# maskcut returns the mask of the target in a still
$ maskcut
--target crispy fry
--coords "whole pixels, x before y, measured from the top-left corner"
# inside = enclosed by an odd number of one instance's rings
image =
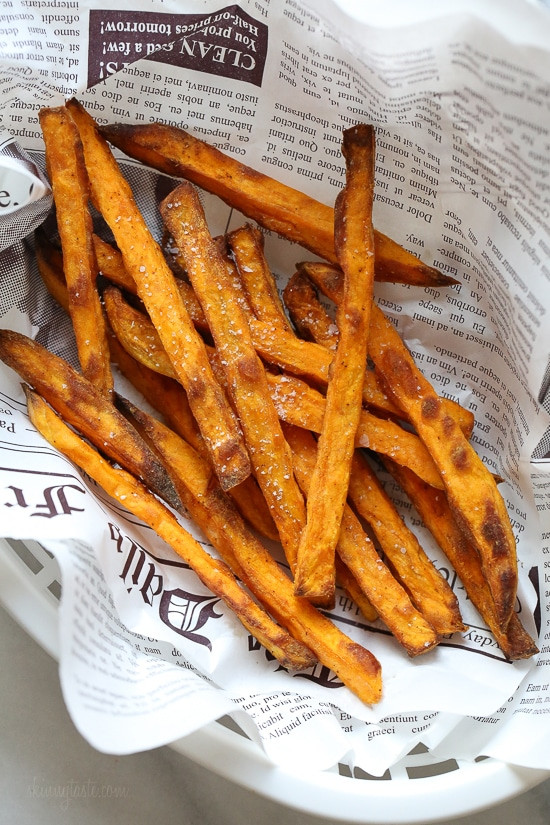
[[[368,523],[394,573],[410,595],[412,601],[439,636],[465,630],[456,596],[447,582],[430,561],[415,535],[404,523],[391,500],[382,487],[376,476],[360,453],[356,452],[353,459],[349,490],[350,501],[358,514]]]
[[[320,661],[335,672],[347,686],[369,705],[379,700],[381,689],[380,665],[368,650],[352,641],[337,629],[333,623],[305,600],[294,596],[292,583],[266,550],[246,528],[228,497],[220,488],[207,465],[192,448],[162,425],[134,408],[133,413],[146,434],[151,438],[160,454],[173,470],[182,498],[196,522],[229,565],[234,565],[245,583],[269,612],[301,642],[314,652]]]
[[[433,648],[438,642],[437,634],[427,618],[413,604],[405,589],[395,578],[381,559],[351,508],[346,505],[343,512],[342,525],[337,546],[338,557],[353,575],[357,583],[384,622],[411,656],[422,654]],[[285,433],[293,451],[295,467],[300,483],[307,495],[316,458],[317,446],[311,434],[301,429],[286,426]]]
[[[343,293],[343,277],[341,271],[337,268],[315,262],[307,262],[299,265],[299,270],[307,275],[324,295],[329,298],[338,306],[342,299]],[[472,413],[450,399],[440,399],[448,414],[455,419],[468,439],[472,432],[474,424],[474,417]],[[403,352],[407,351],[404,342],[393,334],[392,338],[394,345]],[[370,330],[370,337],[372,341],[384,331],[381,325]],[[406,418],[406,411],[401,408],[401,412]]]
[[[270,393],[263,366],[255,351],[246,316],[239,302],[216,244],[209,234],[204,215],[195,188],[185,181],[163,201],[160,208],[165,224],[175,240],[196,294],[200,301],[214,341],[218,358],[224,371],[227,385],[242,428],[256,478],[270,509],[291,568],[294,569],[300,534],[305,522],[305,511],[303,498],[293,474],[291,458]]]
[[[338,343],[338,329],[335,320],[331,318],[320,302],[313,284],[301,270],[297,270],[289,279],[283,291],[283,301],[300,336],[306,340],[313,341],[332,351],[336,350]]]
[[[417,367],[410,353],[403,351],[399,335],[377,307],[373,307],[371,318],[372,335],[370,353],[375,365],[383,377],[388,392],[396,404],[406,411],[440,471],[450,505],[455,518],[479,553],[483,570],[493,596],[498,623],[504,632],[513,613],[517,586],[517,565],[515,540],[504,501],[491,474],[466,438],[429,382]]]
[[[225,563],[212,558],[190,534],[179,524],[175,517],[148,489],[126,470],[115,468],[100,456],[98,452],[68,427],[38,394],[29,389],[26,394],[29,413],[32,422],[40,433],[58,450],[80,467],[110,495],[135,516],[151,527],[194,571],[206,587],[229,606],[247,630],[270,651],[283,666],[292,669],[307,667],[311,662],[310,652],[273,621],[268,615],[241,587]]]
[[[97,130],[95,122],[79,103],[73,99],[66,104],[80,133],[94,201],[112,231],[123,258],[125,267],[136,283],[139,295],[145,305],[182,384],[186,390],[188,399],[222,484],[227,489],[241,482],[250,473],[250,463],[240,432],[222,391],[214,377],[203,344],[185,308],[173,276],[158,245],[152,237],[137,207],[131,191],[106,143]]]
[[[372,219],[375,144],[373,127],[360,124],[344,132],[342,149],[346,162],[346,182],[335,203],[335,251],[345,274],[343,300],[338,310],[339,341],[331,366],[322,425],[314,470],[311,478],[307,500],[307,521],[300,540],[295,578],[296,593],[328,606],[334,602],[335,575],[334,556],[346,499],[351,463],[362,406],[362,390],[366,364],[370,309],[373,296],[374,270],[374,241]]]
[[[108,399],[89,381],[77,372],[63,359],[53,354],[26,336],[11,330],[0,330],[0,359],[19,374],[21,378],[47,400],[50,405],[69,423],[77,428],[104,453],[143,479],[154,492],[174,507],[179,507],[180,502],[169,475],[153,453]]]
[[[272,324],[275,328],[281,327],[288,331],[292,331],[290,325],[285,315],[275,281],[265,258],[263,250],[264,243],[262,233],[250,223],[234,230],[228,234],[227,239],[231,252],[235,260],[240,279],[247,293],[249,305],[258,319]]]
[[[181,129],[157,123],[148,125],[113,124],[101,128],[105,138],[128,155],[168,174],[185,178],[217,196],[262,226],[300,244],[326,260],[336,262],[334,247],[334,216],[333,209],[296,190],[246,166]],[[425,264],[380,232],[375,232],[376,279],[430,286],[450,284],[457,281]]]
[[[40,109],[39,118],[45,145],[47,171],[50,179],[55,204],[57,225],[63,252],[63,264],[68,293],[68,309],[72,322],[80,364],[84,375],[97,386],[102,393],[109,395],[113,389],[113,385],[104,318],[96,286],[97,268],[92,240],[92,219],[88,208],[89,186],[78,133],[66,109],[62,107]]]
[[[529,658],[538,652],[537,646],[524,628],[517,613],[513,613],[504,633],[496,616],[494,601],[482,570],[478,552],[467,539],[455,520],[445,494],[432,488],[420,480],[406,469],[386,460],[385,465],[410,499],[422,519],[453,566],[463,584],[468,596],[493,634],[501,649],[510,660]]]

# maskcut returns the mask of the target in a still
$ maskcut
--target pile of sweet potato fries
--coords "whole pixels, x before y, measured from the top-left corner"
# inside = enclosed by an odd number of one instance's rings
[[[375,472],[381,464],[403,489],[455,569],[467,593],[508,659],[529,658],[537,648],[516,615],[517,562],[514,537],[498,483],[469,443],[474,421],[469,411],[437,394],[374,299],[375,280],[441,288],[452,282],[372,227],[375,139],[373,126],[360,123],[342,133],[346,180],[333,209],[242,164],[182,130],[160,124],[100,127],[74,98],[61,107],[43,109],[40,114],[59,237],[52,241],[39,229],[35,237],[38,268],[47,288],[72,319],[81,372],[30,339],[9,330],[0,330],[0,358],[23,378],[31,422],[50,443],[86,471],[105,491],[153,529],[236,614],[244,626],[289,670],[307,669],[319,660],[367,704],[377,703],[382,693],[381,665],[367,648],[346,636],[328,616],[339,584],[371,622],[379,618],[410,657],[429,652],[442,638],[465,630],[457,598],[401,517]],[[160,205],[165,237],[154,239],[109,145],[181,181]],[[298,263],[281,297],[265,256],[260,227],[271,230],[313,252],[316,259]],[[250,221],[221,237],[211,236],[196,187],[217,195]],[[113,363],[160,415],[153,417],[115,390]],[[217,552],[212,556],[184,527],[177,513],[188,513]],[[114,245],[95,235],[91,205],[111,230]],[[260,537],[281,543],[288,567],[278,564]]]

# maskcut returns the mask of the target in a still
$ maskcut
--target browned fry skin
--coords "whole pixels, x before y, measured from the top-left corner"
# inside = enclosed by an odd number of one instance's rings
[[[290,316],[300,335],[332,352],[336,350],[339,338],[338,328],[336,323],[321,304],[311,281],[307,278],[302,270],[298,270],[289,280],[283,294],[284,302],[289,312]],[[379,384],[373,371],[366,367],[363,384],[363,403],[371,410],[385,417],[402,418],[403,414],[390,400]]]
[[[61,251],[54,246],[46,236],[42,228],[40,226],[35,232],[34,236],[35,242],[35,253],[38,269],[42,279],[49,293],[66,312],[69,313],[69,298],[63,272],[63,260]]]
[[[517,613],[513,613],[504,633],[497,620],[493,598],[482,570],[478,552],[468,540],[455,521],[445,494],[432,488],[406,469],[386,460],[385,465],[410,499],[422,519],[453,566],[463,584],[468,596],[493,634],[502,651],[511,660],[529,658],[538,652],[536,644],[524,628]]]
[[[367,597],[380,617],[411,656],[415,656],[427,652],[438,643],[438,636],[428,619],[413,603],[406,590],[397,580],[380,558],[372,542],[362,528],[360,522],[350,507],[345,505],[337,547],[337,556],[352,574],[361,590]],[[292,449],[296,473],[306,495],[310,485],[310,480],[315,464],[317,446],[311,434],[302,429],[285,426],[285,432]]]
[[[198,196],[193,186],[184,182],[161,204],[161,213],[166,226],[174,238],[195,292],[202,306],[215,346],[218,359],[224,371],[226,382],[243,431],[256,479],[263,493],[278,530],[290,567],[294,569],[299,538],[305,521],[305,512],[303,498],[293,474],[291,458],[270,393],[263,366],[256,353],[248,324],[248,320],[241,306],[216,243],[210,236]]]
[[[92,240],[93,229],[91,215],[88,208],[89,188],[78,132],[65,107],[40,109],[39,118],[45,145],[46,163],[54,199],[57,223],[63,254],[63,265],[68,294],[68,309],[72,322],[80,364],[84,375],[104,394],[108,395],[113,391],[113,386],[104,318],[96,286],[97,268]]]
[[[292,583],[263,546],[247,529],[228,496],[221,490],[208,465],[191,447],[160,423],[132,407],[132,413],[163,458],[172,468],[183,500],[196,523],[230,566],[234,567],[243,581],[272,615],[302,644],[316,655],[320,661],[335,672],[347,686],[368,704],[377,703],[381,694],[381,666],[368,650],[348,638],[325,616],[314,608],[307,600],[298,598],[294,595]]]
[[[343,275],[339,269],[325,264],[314,262],[307,262],[299,264],[299,270],[307,275],[324,295],[329,298],[337,305],[341,302],[343,294]],[[450,416],[455,419],[468,439],[473,431],[474,417],[472,413],[450,399],[441,399],[443,405]],[[395,347],[399,346],[401,351],[407,352],[407,348],[401,338],[396,339],[393,335]],[[382,327],[371,330],[369,334],[373,341],[377,340],[376,336],[382,334]],[[401,412],[406,418],[406,412],[401,408]]]
[[[391,500],[382,487],[376,476],[360,453],[356,451],[353,460],[349,489],[350,501],[358,514],[367,522],[393,572],[408,592],[413,603],[439,635],[446,635],[465,630],[457,598],[448,583],[431,562],[412,531],[404,523]]]
[[[334,599],[335,577],[334,556],[346,499],[351,463],[362,406],[362,392],[367,354],[370,308],[372,303],[374,276],[374,241],[372,218],[375,144],[373,127],[360,125],[344,131],[343,152],[346,162],[346,182],[335,203],[335,250],[344,274],[344,296],[338,311],[339,341],[331,366],[324,412],[315,465],[309,488],[306,525],[300,541],[295,578],[296,592],[319,604],[330,605]]]
[[[186,391],[188,399],[222,484],[227,490],[240,482],[250,474],[250,464],[240,431],[223,393],[212,372],[203,343],[195,328],[183,303],[174,277],[137,207],[132,192],[107,144],[98,132],[95,122],[79,103],[73,99],[66,104],[79,131],[94,202],[112,231],[123,258],[125,268],[137,285],[138,292],[159,334],[179,379]]]
[[[332,351],[336,350],[338,342],[338,329],[335,322],[318,300],[317,294],[312,283],[301,270],[297,270],[288,281],[283,291],[283,301],[300,336],[306,340],[315,342]]]
[[[446,490],[449,503],[455,518],[479,553],[483,570],[494,599],[496,615],[501,628],[504,632],[514,610],[517,585],[517,564],[515,540],[504,501],[492,476],[447,410],[431,385],[418,369],[410,354],[403,351],[398,334],[379,309],[373,306],[371,325],[375,332],[371,337],[370,353],[375,366],[384,377],[387,391],[393,399],[408,415],[439,469]]]
[[[249,305],[258,319],[270,323],[276,328],[280,327],[291,332],[291,327],[285,315],[273,275],[269,267],[263,251],[264,244],[261,232],[250,223],[229,233],[227,237],[228,244],[235,261],[240,279],[247,293]]]
[[[239,584],[226,564],[211,557],[191,535],[180,525],[173,514],[142,484],[132,475],[124,469],[115,468],[102,458],[97,451],[70,429],[45,402],[40,396],[29,389],[26,394],[30,418],[37,429],[53,446],[80,467],[110,495],[135,516],[151,527],[194,571],[205,586],[229,606],[247,630],[267,648],[283,666],[292,669],[308,666],[311,662],[311,653],[273,621]]]
[[[47,400],[50,405],[69,423],[77,428],[104,453],[142,478],[155,493],[173,506],[178,507],[180,503],[171,479],[163,466],[134,429],[107,398],[90,382],[77,372],[63,359],[53,354],[29,338],[12,330],[0,330],[0,359],[19,374],[21,378]]]
[[[124,265],[123,257],[120,251],[99,237],[98,235],[94,234],[93,241],[98,268],[102,275],[121,288],[133,293],[137,294],[137,287],[135,281],[128,273]]]
[[[102,128],[103,135],[114,145],[130,156],[168,174],[185,178],[217,196],[262,226],[300,244],[315,254],[332,262],[336,262],[334,247],[334,213],[332,208],[241,163],[181,129],[157,123],[149,125],[114,124]],[[449,284],[457,282],[424,263],[382,233],[375,231],[376,279],[430,286]]]

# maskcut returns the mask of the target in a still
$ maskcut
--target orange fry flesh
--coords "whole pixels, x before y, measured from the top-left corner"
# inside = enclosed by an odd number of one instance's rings
[[[93,230],[91,214],[88,207],[89,187],[78,133],[72,120],[64,107],[40,109],[39,118],[45,145],[46,164],[54,198],[57,224],[63,252],[63,265],[68,294],[68,310],[71,316],[80,364],[84,375],[95,384],[102,393],[108,395],[113,391],[113,386],[104,318],[96,286],[97,268],[92,239]]]
[[[186,310],[176,285],[175,279],[136,205],[132,192],[107,144],[99,133],[93,119],[74,98],[66,104],[80,132],[94,202],[112,231],[123,258],[126,269],[136,283],[139,295],[145,305],[182,384],[222,484],[227,489],[239,483],[250,474],[250,464],[238,427],[229,409],[227,401],[212,372],[204,346]]]
[[[384,377],[386,388],[395,403],[407,413],[420,437],[430,452],[440,472],[454,516],[480,554],[481,563],[495,603],[496,614],[501,628],[505,630],[514,609],[517,585],[517,564],[515,540],[506,506],[493,477],[446,408],[429,382],[418,369],[411,355],[393,342],[399,336],[378,308],[373,307],[370,324],[375,332],[370,350],[375,366]]]
[[[247,630],[271,652],[283,666],[292,669],[307,663],[302,644],[297,642],[271,619],[265,611],[243,590],[226,564],[211,557],[201,546],[179,523],[173,514],[141,483],[126,470],[113,467],[92,447],[66,425],[38,394],[27,390],[27,403],[31,421],[46,440],[94,479],[106,492],[134,515],[152,528],[185,562],[197,575],[206,587],[228,605]]]
[[[290,565],[294,569],[300,533],[305,521],[305,510],[302,496],[294,477],[290,452],[284,438],[270,392],[263,366],[256,353],[245,314],[239,302],[216,244],[209,233],[196,191],[191,184],[184,182],[161,205],[161,212],[166,226],[175,240],[196,294],[203,308],[239,419],[251,460],[255,477],[263,493],[277,528]]]
[[[142,413],[137,412],[140,421],[162,456],[174,471],[174,477],[180,482],[178,488],[196,523],[229,564],[235,564],[244,582],[272,615],[316,655],[321,662],[331,669],[369,705],[379,700],[381,687],[379,663],[366,649],[352,641],[306,600],[294,596],[292,583],[267,551],[246,528],[228,497],[219,487],[205,463],[192,448],[160,424]],[[188,490],[188,496],[182,490],[182,486]]]
[[[517,613],[513,613],[504,633],[499,625],[492,596],[483,573],[478,552],[466,539],[464,534],[457,525],[444,493],[431,488],[407,470],[396,465],[392,462],[384,461],[385,465],[409,498],[422,519],[451,563],[463,584],[468,596],[493,634],[500,648],[510,660],[516,660],[529,658],[538,652],[537,646],[523,626]]]
[[[258,229],[249,223],[230,232],[227,237],[228,244],[236,264],[239,277],[246,291],[249,305],[258,319],[290,331],[290,325],[285,315],[280,299],[275,280],[268,266],[263,249],[263,237]]]
[[[346,162],[346,185],[337,198],[335,209],[335,245],[337,256],[345,274],[343,301],[338,311],[339,340],[332,364],[316,461],[308,495],[306,525],[300,541],[295,578],[296,592],[322,604],[330,605],[334,598],[335,577],[334,556],[346,499],[351,462],[362,405],[362,391],[367,353],[370,307],[372,303],[374,276],[374,240],[372,222],[372,209],[374,190],[374,160],[375,152],[374,131],[372,127],[361,125],[344,131],[343,151]]]
[[[334,247],[334,212],[332,208],[239,162],[203,141],[176,127],[156,123],[149,125],[136,125],[116,124],[102,127],[102,132],[106,139],[129,156],[168,174],[185,178],[205,190],[213,193],[260,225],[301,245],[328,261],[336,262]],[[454,280],[424,263],[382,233],[375,231],[377,279],[430,286],[454,283]]]

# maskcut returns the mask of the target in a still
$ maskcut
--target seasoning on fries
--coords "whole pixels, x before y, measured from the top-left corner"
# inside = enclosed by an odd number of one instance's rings
[[[78,128],[83,147],[85,162],[91,184],[92,198],[111,230],[124,260],[125,267],[136,283],[139,295],[147,309],[173,365],[178,378],[182,383],[223,486],[228,489],[244,480],[250,474],[250,464],[240,431],[222,391],[212,372],[203,344],[189,317],[175,283],[175,279],[166,262],[158,243],[154,240],[136,204],[129,185],[124,178],[107,144],[99,133],[92,118],[76,100],[67,102],[67,107]]]

